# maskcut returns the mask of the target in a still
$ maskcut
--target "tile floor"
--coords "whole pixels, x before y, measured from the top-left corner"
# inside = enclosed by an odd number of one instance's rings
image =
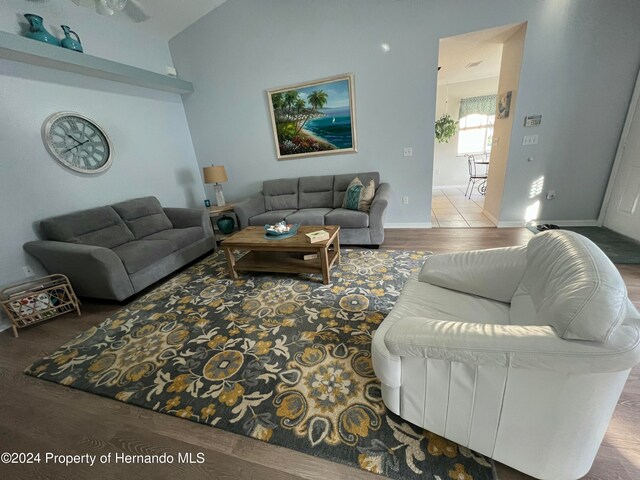
[[[495,227],[494,223],[482,213],[484,197],[475,190],[470,198],[465,197],[463,188],[448,187],[446,188],[434,188],[433,192],[431,220],[433,227],[454,228],[485,227]]]

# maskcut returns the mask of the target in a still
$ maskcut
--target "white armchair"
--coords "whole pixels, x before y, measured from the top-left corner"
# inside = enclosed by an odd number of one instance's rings
[[[589,471],[631,368],[640,361],[640,316],[628,299],[625,284],[613,264],[590,240],[569,231],[553,231],[534,236],[526,246],[431,256],[419,274],[409,279],[396,305],[374,335],[372,349],[374,370],[382,383],[383,400],[389,409],[408,421],[540,479],[571,480],[584,476]]]

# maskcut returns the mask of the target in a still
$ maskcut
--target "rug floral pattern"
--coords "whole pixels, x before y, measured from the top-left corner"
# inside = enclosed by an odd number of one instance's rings
[[[370,350],[372,334],[396,301],[406,278],[421,267],[426,255],[421,252],[361,250],[345,250],[340,265],[333,268],[331,285],[321,285],[319,276],[243,275],[237,280],[228,279],[223,254],[213,254],[29,367],[27,374],[175,416],[213,426],[398,479],[471,480],[494,479],[492,464],[480,455],[412,425],[384,409],[379,383],[372,369]]]

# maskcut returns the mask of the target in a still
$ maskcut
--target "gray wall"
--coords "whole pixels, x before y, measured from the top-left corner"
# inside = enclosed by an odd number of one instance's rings
[[[31,265],[38,273],[42,273],[40,264],[22,251],[22,244],[37,237],[36,221],[47,217],[145,195],[155,195],[167,206],[200,205],[204,194],[182,103],[180,96],[0,59],[0,143],[2,149],[0,171],[0,285],[23,280],[22,265]],[[114,148],[114,165],[106,172],[96,176],[87,176],[74,173],[58,164],[46,151],[41,138],[41,124],[51,113],[68,110],[80,112],[97,121],[111,138]],[[53,0],[46,4],[27,4],[29,10],[41,13],[55,24],[63,23],[68,14],[75,22],[87,49],[93,51],[92,42],[101,43],[101,53],[109,53],[111,59],[161,71],[171,61],[167,43],[153,37],[140,38],[138,31],[114,28],[114,35],[109,34],[111,21],[104,23],[105,19],[65,0]],[[26,2],[4,1],[0,4],[0,28],[15,33],[7,19],[16,19]]]
[[[488,0],[484,1],[386,0],[230,0],[169,41],[173,59],[180,73],[194,82],[195,93],[183,99],[198,160],[204,165],[215,163],[225,165],[230,178],[224,189],[229,199],[238,199],[259,190],[262,179],[377,169],[394,190],[387,222],[398,224],[427,224],[429,217],[433,164],[433,120],[435,116],[436,70],[439,38],[500,25],[529,21],[513,140],[511,145],[501,220],[520,220],[529,202],[529,184],[543,173],[548,180],[547,187],[557,189],[558,198],[543,205],[541,214],[547,218],[596,219],[640,60],[640,2],[633,0]],[[265,89],[347,72],[354,72],[358,122],[359,153],[285,161],[276,161]],[[543,113],[545,125],[537,130],[541,137],[538,147],[521,147],[523,115]],[[413,158],[402,158],[403,146],[414,146]],[[384,55],[380,43],[390,43],[391,51]],[[409,205],[401,205],[402,195],[409,195]],[[529,155],[537,159],[531,163],[524,161]]]

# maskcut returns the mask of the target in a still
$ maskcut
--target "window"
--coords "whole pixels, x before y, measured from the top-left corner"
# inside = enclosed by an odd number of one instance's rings
[[[458,155],[471,154],[489,153],[491,150],[493,130],[495,115],[471,114],[459,120]]]
[[[491,149],[496,107],[496,94],[461,99],[459,116],[458,155],[473,154],[482,154],[489,153]]]

